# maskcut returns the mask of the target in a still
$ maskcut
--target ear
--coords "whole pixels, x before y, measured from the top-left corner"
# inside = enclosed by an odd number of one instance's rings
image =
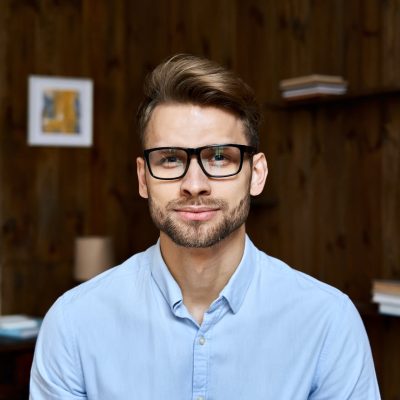
[[[142,157],[138,157],[136,160],[137,166],[137,172],[139,188],[139,193],[142,198],[148,198],[148,193],[146,177],[146,172],[145,161]]]
[[[250,188],[250,194],[253,196],[257,196],[263,191],[268,173],[268,168],[266,158],[264,153],[258,153],[253,156],[252,173]]]

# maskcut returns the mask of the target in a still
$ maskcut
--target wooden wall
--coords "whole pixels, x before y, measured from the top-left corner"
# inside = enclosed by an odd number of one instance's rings
[[[0,4],[0,227],[1,300],[3,313],[43,314],[56,297],[72,285],[73,240],[79,234],[106,234],[114,236],[118,261],[152,244],[158,235],[149,220],[146,203],[137,194],[135,159],[141,149],[133,125],[144,75],[162,59],[176,52],[188,52],[207,56],[232,68],[254,87],[263,108],[265,121],[262,131],[262,148],[268,156],[270,175],[266,191],[255,204],[247,228],[258,246],[294,266],[342,289],[361,305],[369,302],[371,278],[400,278],[400,89],[400,4],[400,0],[115,0],[2,0]],[[94,145],[91,149],[31,147],[27,146],[27,77],[31,74],[82,77],[94,79]],[[282,106],[278,89],[279,79],[311,73],[339,74],[346,78],[355,97],[346,101],[290,107]],[[399,363],[388,355],[396,346],[394,338],[400,333],[397,322],[385,322],[381,330],[379,319],[374,318],[369,327],[386,399],[399,399],[400,391],[388,377],[398,372]],[[393,347],[379,345],[390,326]],[[391,88],[391,94],[381,94]]]

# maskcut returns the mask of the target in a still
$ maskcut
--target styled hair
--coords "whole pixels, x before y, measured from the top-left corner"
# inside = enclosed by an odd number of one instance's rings
[[[160,64],[147,76],[144,85],[144,98],[138,110],[137,117],[138,129],[142,144],[144,147],[146,129],[153,111],[157,105],[168,103],[188,103],[203,106],[214,106],[225,110],[240,118],[244,126],[248,144],[257,148],[259,144],[258,132],[260,121],[260,111],[252,89],[243,81],[233,73],[214,62],[207,59],[185,54],[179,54],[173,56]]]

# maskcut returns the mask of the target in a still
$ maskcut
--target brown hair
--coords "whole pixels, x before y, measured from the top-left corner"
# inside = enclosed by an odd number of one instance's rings
[[[259,143],[258,132],[260,120],[260,111],[251,88],[232,72],[207,59],[185,54],[178,54],[168,59],[156,67],[147,77],[144,84],[144,98],[139,108],[137,116],[138,128],[142,144],[144,147],[146,128],[155,107],[160,104],[173,102],[182,103],[190,103],[205,106],[213,106],[222,108],[232,113],[240,118],[244,125],[248,144],[257,148]]]

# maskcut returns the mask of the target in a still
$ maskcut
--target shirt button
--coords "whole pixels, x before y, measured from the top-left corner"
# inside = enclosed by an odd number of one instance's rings
[[[199,344],[202,345],[204,345],[206,343],[206,339],[202,336],[200,336],[199,340]],[[203,400],[205,399],[201,396],[196,399],[198,400]]]

